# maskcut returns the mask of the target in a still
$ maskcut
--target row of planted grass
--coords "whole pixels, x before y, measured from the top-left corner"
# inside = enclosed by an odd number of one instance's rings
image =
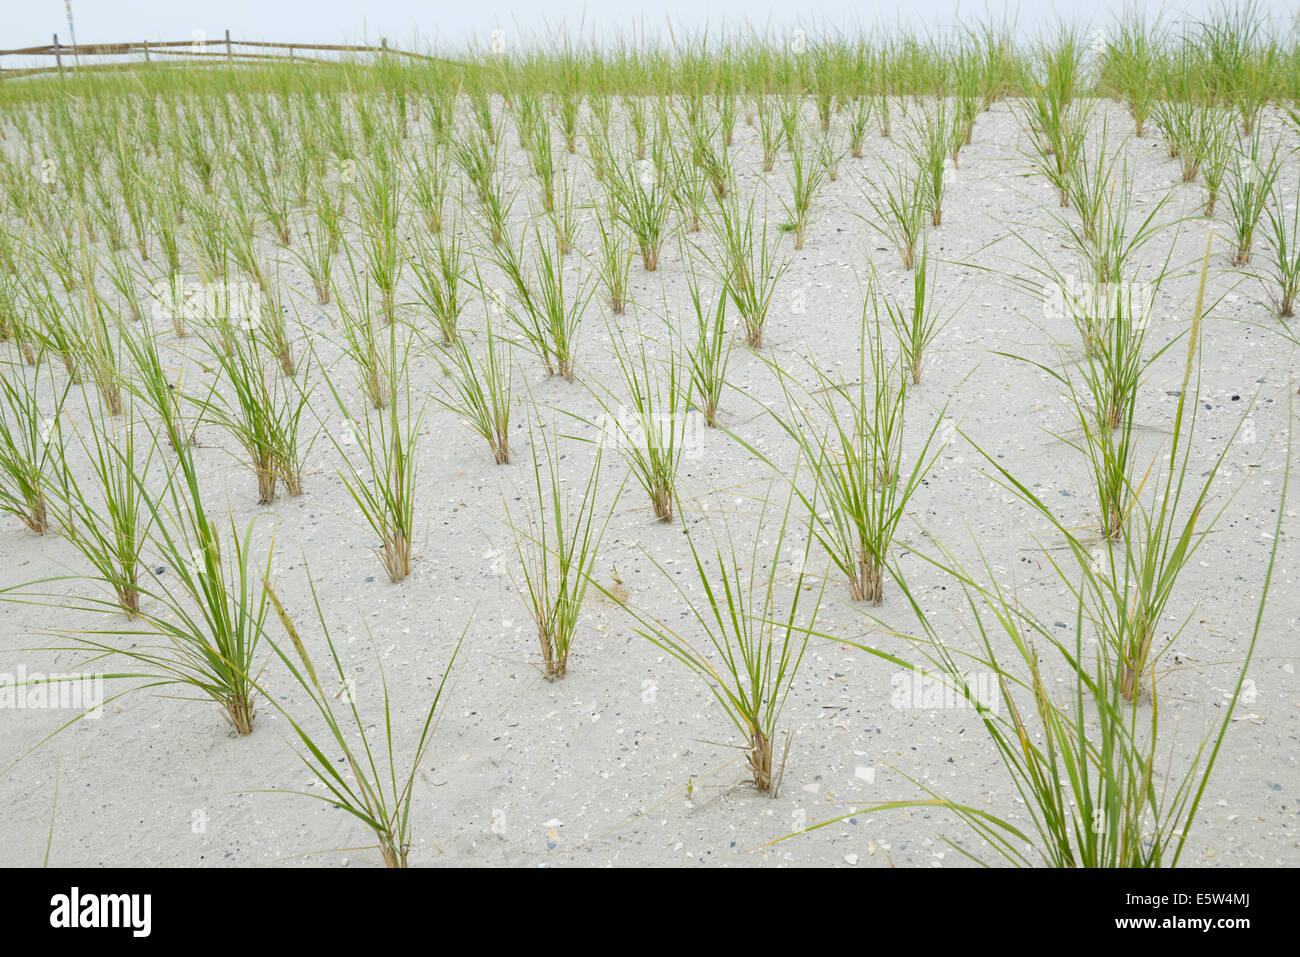
[[[1263,103],[1295,101],[1300,50],[1285,23],[1272,19],[1260,3],[1223,4],[1203,18],[1151,17],[1134,10],[1081,27],[1060,26],[1029,37],[1010,19],[958,25],[945,31],[792,31],[779,35],[743,28],[725,32],[618,37],[595,42],[560,34],[516,38],[504,47],[446,51],[436,61],[398,57],[257,67],[145,66],[127,75],[84,72],[7,84],[0,95],[5,101],[56,100],[58,91],[109,97],[128,91],[162,95],[227,94],[251,88],[258,93],[286,94],[323,87],[393,98],[404,119],[415,115],[448,86],[501,95],[524,89],[559,97],[565,141],[571,152],[581,131],[577,105],[585,98],[664,95],[707,96],[734,105],[736,98],[783,91],[812,98],[822,119],[863,92],[894,96],[956,94],[973,84],[1002,95],[1029,95],[1060,54],[1089,66],[1082,92],[1116,96],[1130,105],[1140,134],[1160,101],[1199,93],[1239,111],[1246,133]]]

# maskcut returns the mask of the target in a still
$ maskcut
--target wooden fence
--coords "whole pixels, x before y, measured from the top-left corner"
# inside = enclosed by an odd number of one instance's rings
[[[62,44],[56,33],[49,45],[0,50],[0,64],[7,57],[53,57],[54,65],[17,68],[0,67],[0,79],[51,73],[129,69],[156,62],[180,62],[188,60],[224,60],[226,64],[278,62],[328,62],[317,53],[338,53],[382,56],[391,55],[421,61],[441,61],[438,57],[403,50],[390,46],[385,38],[379,46],[336,44],[280,43],[260,41],[233,40],[228,29],[221,39],[197,38],[179,41],[150,41],[70,45]],[[123,62],[81,64],[81,57],[119,57],[128,58]]]

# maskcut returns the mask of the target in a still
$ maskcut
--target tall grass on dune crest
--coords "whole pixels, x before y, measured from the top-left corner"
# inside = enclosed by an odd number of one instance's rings
[[[1151,113],[1155,95],[1159,48],[1162,40],[1160,23],[1150,23],[1141,12],[1134,10],[1125,12],[1117,21],[1103,50],[1100,68],[1102,84],[1120,95],[1134,123],[1136,136],[1142,138],[1147,134],[1146,125]]]

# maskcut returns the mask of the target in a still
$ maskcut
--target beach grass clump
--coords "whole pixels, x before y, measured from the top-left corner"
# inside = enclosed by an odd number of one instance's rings
[[[382,310],[374,307],[370,283],[350,269],[348,277],[351,295],[344,297],[341,290],[335,295],[343,337],[341,345],[344,353],[356,367],[361,390],[371,406],[377,410],[391,402],[391,386],[400,360],[394,349],[397,339],[385,331]],[[354,266],[350,249],[345,247],[349,267]]]
[[[292,645],[292,653],[268,638],[268,644],[311,701],[311,710],[326,729],[315,734],[301,715],[295,716],[274,698],[267,698],[290,724],[301,747],[297,754],[324,787],[321,791],[272,791],[311,797],[344,811],[367,827],[375,837],[382,860],[390,868],[407,868],[412,841],[416,783],[432,740],[448,680],[469,628],[469,622],[457,641],[422,720],[405,775],[399,773],[398,751],[394,741],[395,702],[390,692],[381,657],[376,650],[382,693],[383,735],[376,734],[374,720],[363,719],[359,706],[360,688],[355,691],[333,638],[314,581],[312,593],[321,632],[329,652],[333,679],[346,690],[342,693],[325,690],[304,640],[269,581],[264,577],[262,589]]]
[[[393,321],[396,291],[405,258],[401,253],[399,230],[401,179],[399,162],[387,147],[375,151],[372,164],[362,168],[356,185],[356,195],[362,230],[362,247],[365,257],[368,278],[378,290],[380,298],[380,314],[386,323]]]
[[[712,230],[717,249],[717,258],[712,260],[719,279],[743,324],[746,344],[756,350],[763,346],[767,320],[778,281],[790,265],[790,260],[779,257],[774,244],[768,239],[767,220],[758,207],[757,196],[752,196],[742,205],[734,191],[727,201],[721,203],[711,221]],[[761,219],[761,228],[755,225],[756,219]]]
[[[1100,68],[1100,81],[1121,99],[1134,122],[1135,134],[1139,139],[1146,135],[1147,125],[1157,93],[1157,74],[1163,38],[1159,21],[1152,23],[1140,10],[1129,10],[1117,18],[1113,29],[1107,32],[1107,41],[1102,54]]]
[[[51,500],[56,490],[58,477],[65,467],[65,436],[62,423],[63,407],[70,383],[60,390],[46,373],[55,392],[53,406],[44,409],[37,395],[43,369],[48,369],[38,356],[29,382],[21,367],[12,367],[0,376],[0,509],[19,518],[26,527],[38,535],[45,534],[51,526]]]
[[[62,536],[78,550],[99,580],[109,585],[128,618],[139,612],[141,579],[145,571],[142,555],[153,519],[145,497],[148,491],[138,477],[148,475],[158,447],[155,436],[144,451],[136,434],[141,423],[132,404],[119,421],[101,414],[90,421],[89,438],[78,433],[90,470],[89,483],[77,478],[76,470],[63,465],[59,479],[59,523]]]
[[[664,137],[655,136],[650,157],[643,157],[632,163],[615,163],[606,179],[618,216],[632,232],[638,244],[644,269],[649,273],[657,269],[661,247],[666,235],[667,219],[672,197],[672,186],[665,169],[668,146]]]
[[[1289,205],[1274,183],[1272,202],[1266,208],[1268,220],[1266,238],[1271,253],[1269,294],[1278,317],[1284,319],[1294,317],[1297,297],[1300,293],[1300,200],[1293,197]]]
[[[493,258],[509,282],[510,298],[496,302],[538,356],[548,376],[557,375],[571,382],[575,377],[578,334],[585,309],[597,288],[580,274],[575,281],[567,279],[563,253],[559,242],[548,242],[535,227],[536,246],[531,276],[525,270],[523,241],[517,248],[507,242],[493,250]]]
[[[514,539],[523,582],[520,592],[526,599],[528,610],[536,627],[541,648],[545,678],[556,682],[568,673],[569,659],[584,601],[602,539],[614,506],[604,509],[597,507],[602,451],[599,447],[579,496],[561,480],[557,452],[541,429],[532,429],[534,499],[528,502],[522,517],[511,516],[509,503],[503,503]]]
[[[888,357],[884,345],[884,328],[876,306],[874,323],[868,321],[868,304],[864,304],[861,330],[863,343],[855,382],[823,370],[813,359],[806,360],[817,384],[804,395],[792,383],[790,374],[774,364],[786,401],[787,411],[771,413],[795,445],[812,478],[812,490],[797,489],[797,495],[808,511],[811,533],[848,581],[851,600],[881,604],[884,597],[884,578],[895,533],[910,501],[938,453],[931,452],[941,417],[937,419],[908,469],[903,456],[909,368],[907,362]]]
[[[462,336],[448,344],[439,359],[445,381],[436,381],[432,398],[440,405],[461,419],[489,444],[495,464],[508,464],[511,459],[509,428],[512,399],[513,368],[501,337],[493,330],[490,316],[485,323],[483,355],[476,359]]]
[[[738,552],[734,535],[728,527],[726,551],[715,536],[711,555],[695,542],[699,533],[685,530],[694,573],[688,586],[653,557],[649,557],[689,610],[689,630],[628,606],[639,634],[672,656],[705,682],[738,733],[753,787],[760,793],[775,797],[779,793],[791,741],[788,730],[784,751],[777,753],[781,716],[800,669],[809,639],[809,622],[815,621],[824,592],[825,580],[815,593],[810,612],[800,614],[800,605],[811,586],[805,584],[806,547],[790,561],[787,539],[792,501],[787,502],[774,543],[760,548],[761,533],[754,533],[750,550]],[[780,584],[788,564],[794,564],[793,584],[787,589]],[[769,504],[765,498],[758,528],[764,530]]]
[[[1257,129],[1248,141],[1238,146],[1229,168],[1227,179],[1227,196],[1233,245],[1230,261],[1235,267],[1250,264],[1253,255],[1255,234],[1282,166],[1279,144],[1266,145],[1264,135]]]
[[[407,247],[407,260],[416,279],[416,290],[420,304],[431,316],[444,344],[451,344],[458,336],[458,323],[465,306],[463,291],[465,280],[464,245],[453,224],[450,228],[436,233],[431,247],[427,240],[418,239]]]
[[[893,242],[898,252],[904,269],[911,270],[914,265],[916,248],[924,230],[928,211],[923,170],[916,162],[901,161],[887,162],[879,180],[873,183],[864,178],[862,194],[873,215],[870,222]]]
[[[954,135],[954,121],[945,100],[939,98],[918,117],[913,138],[907,147],[919,171],[923,194],[931,225],[938,228],[942,223],[942,208],[943,196],[948,177],[947,164],[950,153],[954,156],[960,147],[961,137]]]
[[[933,265],[927,246],[923,245],[920,256],[913,269],[913,296],[910,306],[889,295],[883,296],[883,305],[900,347],[902,357],[913,385],[919,385],[926,355],[934,341],[954,315],[935,302],[935,290],[938,274],[937,267]]]
[[[603,213],[598,204],[594,215],[598,236],[598,246],[595,268],[611,311],[616,315],[624,315],[630,298],[629,280],[631,261],[633,256],[631,235],[625,224],[614,215]]]
[[[245,328],[229,338],[225,347],[205,336],[223,374],[225,389],[213,389],[202,406],[200,422],[216,425],[228,432],[243,449],[257,481],[259,504],[268,504],[276,499],[278,484],[282,479],[290,495],[302,494],[302,446],[300,442],[300,424],[310,399],[310,392],[291,380],[267,374],[269,355],[257,336]]]
[[[398,323],[390,323],[385,331],[387,354],[394,358],[387,368],[383,391],[389,400],[380,406],[364,404],[360,418],[355,417],[331,374],[323,376],[342,418],[339,430],[327,432],[343,463],[340,473],[348,492],[378,543],[374,549],[391,582],[400,582],[409,574],[416,516],[415,507],[418,466],[417,445],[423,431],[423,407],[415,408],[411,401],[412,389],[408,372],[409,344],[397,342]]]
[[[688,440],[692,438],[688,373],[677,345],[670,337],[664,344],[654,341],[638,327],[631,332],[632,342],[621,326],[611,328],[611,340],[624,389],[625,400],[616,403],[612,395],[598,397],[603,409],[599,431],[601,444],[612,444],[625,459],[633,476],[649,497],[655,520],[662,522],[671,522],[678,499],[677,474]]]
[[[829,176],[828,163],[806,141],[806,137],[797,131],[791,141],[790,160],[790,178],[791,196],[788,202],[783,199],[789,219],[784,228],[794,232],[794,248],[798,250],[803,248],[813,202]]]
[[[129,496],[147,509],[136,528],[147,530],[149,575],[135,578],[130,625],[83,629],[72,634],[69,650],[88,650],[102,657],[120,656],[147,670],[117,677],[148,679],[152,686],[179,685],[218,705],[238,736],[253,732],[259,698],[257,653],[265,636],[266,605],[255,564],[254,518],[241,534],[232,519],[224,542],[205,504],[190,446],[181,447],[161,495],[144,485],[145,476],[131,470],[128,478],[137,487]],[[131,587],[118,563],[119,554],[99,583],[110,587],[114,598],[57,598],[58,602],[89,613],[120,615],[124,608],[118,588]],[[116,550],[125,543],[114,530],[109,548]],[[271,551],[268,547],[266,570],[270,567]]]
[[[698,274],[692,269],[688,269],[686,278],[695,326],[695,339],[686,338],[686,349],[694,395],[703,414],[706,426],[715,427],[722,394],[726,386],[726,373],[732,342],[726,333],[726,308],[728,299],[725,289],[717,289],[713,297],[715,304],[710,308]]]

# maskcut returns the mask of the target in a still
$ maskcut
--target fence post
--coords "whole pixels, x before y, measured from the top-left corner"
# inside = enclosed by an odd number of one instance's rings
[[[144,57],[144,62],[149,65],[150,62],[149,44],[147,38],[142,44]]]
[[[232,62],[232,47],[230,33],[229,29],[225,29],[225,39],[227,62],[229,66]]]
[[[63,77],[63,73],[61,53],[61,47],[56,32],[53,36],[53,45],[56,58],[56,65],[61,79]]]

